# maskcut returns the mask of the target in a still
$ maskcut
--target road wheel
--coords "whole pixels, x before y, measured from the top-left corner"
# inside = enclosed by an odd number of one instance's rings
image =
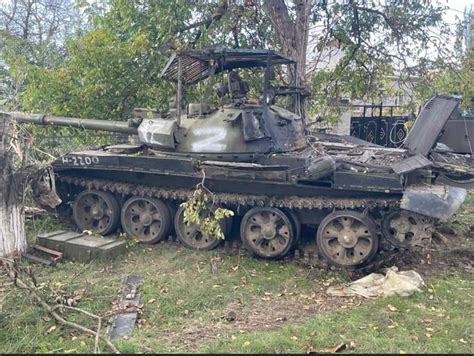
[[[111,193],[97,190],[86,190],[78,194],[73,204],[73,218],[77,226],[82,230],[89,230],[101,235],[106,235],[114,231],[118,225],[120,217],[120,208],[116,198]]]
[[[153,244],[168,236],[171,226],[171,220],[170,209],[165,203],[158,199],[154,198],[136,197],[132,197],[126,201],[122,208],[121,219],[123,229],[131,236],[137,239],[144,244]]]
[[[241,223],[240,233],[243,244],[249,251],[255,255],[263,258],[274,259],[280,258],[287,254],[293,245],[295,237],[295,229],[290,217],[281,210],[276,208],[264,207],[255,207],[248,211],[244,216]]]
[[[351,269],[361,267],[370,261],[374,256],[378,249],[379,241],[374,222],[369,218],[358,212],[354,212],[349,210],[344,210],[331,213],[323,219],[317,231],[317,245],[320,252],[324,258],[334,265]]]

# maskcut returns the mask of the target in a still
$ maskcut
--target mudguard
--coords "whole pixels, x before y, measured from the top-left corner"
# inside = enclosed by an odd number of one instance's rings
[[[444,185],[437,185],[425,186],[416,185],[407,187],[403,195],[400,206],[403,209],[445,221],[455,213],[460,207],[464,201],[467,195],[467,190],[462,188]]]

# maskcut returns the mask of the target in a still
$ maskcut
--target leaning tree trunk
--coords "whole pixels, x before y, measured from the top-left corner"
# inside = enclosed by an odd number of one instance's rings
[[[24,211],[21,202],[21,183],[17,182],[13,166],[11,150],[9,148],[10,139],[9,132],[11,121],[11,117],[3,113],[0,117],[0,257],[13,257],[24,251],[27,247],[24,226]]]
[[[308,82],[306,76],[306,59],[308,42],[311,5],[311,0],[293,0],[293,8],[294,14],[291,15],[285,0],[263,0],[263,8],[269,19],[281,45],[283,54],[292,58],[297,62],[297,67],[296,72],[289,70],[290,82],[294,81],[297,86],[307,86]],[[306,117],[305,97],[301,96],[297,105],[297,109],[303,117]]]

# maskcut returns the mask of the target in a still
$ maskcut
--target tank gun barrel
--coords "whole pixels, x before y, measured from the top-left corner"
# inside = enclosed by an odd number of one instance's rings
[[[9,114],[19,123],[32,123],[42,125],[48,125],[61,126],[94,130],[98,130],[121,133],[132,134],[137,134],[137,128],[131,126],[126,122],[91,119],[83,119],[67,117],[61,117],[37,114],[28,114],[13,112]]]

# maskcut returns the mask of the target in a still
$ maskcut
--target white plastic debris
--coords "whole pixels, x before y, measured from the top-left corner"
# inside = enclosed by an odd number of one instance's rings
[[[359,295],[368,298],[386,297],[396,294],[403,296],[408,296],[412,294],[416,291],[421,291],[421,287],[425,286],[423,279],[418,273],[412,270],[406,271],[398,271],[398,267],[394,266],[389,268],[385,269],[385,275],[377,273],[373,273],[353,282],[339,286],[332,286],[327,289],[327,294],[333,296],[350,296]]]

